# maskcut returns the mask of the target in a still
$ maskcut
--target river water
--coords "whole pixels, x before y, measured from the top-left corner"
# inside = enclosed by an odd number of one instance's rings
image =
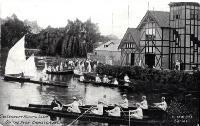
[[[28,104],[50,104],[53,98],[53,96],[57,96],[58,100],[60,100],[63,104],[67,104],[72,102],[72,97],[74,96],[78,97],[82,97],[85,104],[90,105],[97,104],[98,99],[99,99],[106,95],[109,103],[113,104],[121,101],[123,93],[127,94],[129,102],[129,106],[133,106],[133,102],[134,103],[141,100],[142,95],[146,95],[150,105],[154,102],[160,102],[160,99],[163,94],[148,94],[137,92],[122,90],[115,88],[98,87],[91,84],[87,85],[78,82],[76,78],[73,77],[73,75],[55,76],[47,75],[48,80],[59,81],[63,84],[68,85],[68,88],[64,88],[47,86],[41,86],[36,84],[28,83],[8,82],[2,80],[3,76],[1,76],[0,83],[0,124],[7,126],[32,126],[30,125],[37,126],[43,126],[47,125],[49,126],[53,125],[59,126],[63,126],[71,123],[75,119],[61,118],[62,119],[52,121],[49,116],[45,115],[15,110],[8,110],[8,104],[19,106],[28,106]],[[42,69],[44,68],[44,59],[36,58],[35,60],[36,62],[38,74],[34,79],[38,79],[43,76],[40,74]],[[73,125],[89,126],[100,125],[98,126],[105,125],[113,125],[111,124],[105,124],[93,122],[83,121],[76,121]],[[48,60],[49,64],[52,60]],[[1,70],[1,75],[3,73]]]

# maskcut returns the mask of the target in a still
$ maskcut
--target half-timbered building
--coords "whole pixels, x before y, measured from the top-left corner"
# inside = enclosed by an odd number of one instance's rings
[[[192,69],[192,65],[200,66],[200,7],[200,3],[188,2],[182,2],[174,3],[174,2],[169,4],[170,8],[170,12],[156,11],[150,11],[148,10],[143,18],[137,28],[128,28],[119,46],[121,50],[121,65],[139,65],[143,67],[146,66],[152,68],[154,67],[158,69],[164,68],[165,69],[174,69],[176,62],[180,63],[179,69]]]

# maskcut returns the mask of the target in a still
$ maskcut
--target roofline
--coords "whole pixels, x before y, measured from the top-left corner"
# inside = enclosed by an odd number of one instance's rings
[[[200,4],[197,2],[171,2],[168,4],[170,7],[177,6],[188,6],[186,5],[191,6],[196,6],[200,7]]]

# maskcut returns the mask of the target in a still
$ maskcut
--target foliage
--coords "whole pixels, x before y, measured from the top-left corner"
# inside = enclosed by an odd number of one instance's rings
[[[19,20],[15,14],[14,14],[10,17],[8,17],[5,21],[4,19],[4,23],[1,24],[1,36],[2,44],[2,48],[6,47],[10,48],[11,47],[23,36],[27,33],[29,33],[29,27],[25,25],[24,25],[23,21]]]
[[[199,71],[195,72],[192,74],[187,73],[183,71],[167,70],[159,70],[148,68],[144,68],[137,66],[117,66],[105,65],[101,64],[97,66],[97,73],[105,75],[104,74],[111,76],[117,77],[118,78],[123,79],[124,75],[127,74],[131,79],[143,81],[144,88],[149,87],[151,87],[155,89],[163,89],[171,91],[175,91],[180,90],[178,91],[189,90],[198,90],[200,89],[199,85],[200,79],[200,73]]]

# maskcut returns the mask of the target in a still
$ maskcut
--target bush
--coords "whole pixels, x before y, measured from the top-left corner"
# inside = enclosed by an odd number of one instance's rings
[[[177,91],[178,90],[182,90],[180,91],[187,90],[199,90],[200,80],[200,72],[198,71],[194,72],[193,74],[185,73],[184,71],[168,70],[159,70],[148,68],[144,68],[137,66],[113,66],[109,65],[99,64],[97,67],[96,72],[102,75],[106,74],[107,75],[119,78],[119,79],[123,79],[124,75],[127,74],[131,78],[129,79],[133,79],[137,81],[139,80],[145,82],[145,87],[151,87],[157,89],[165,89]]]

